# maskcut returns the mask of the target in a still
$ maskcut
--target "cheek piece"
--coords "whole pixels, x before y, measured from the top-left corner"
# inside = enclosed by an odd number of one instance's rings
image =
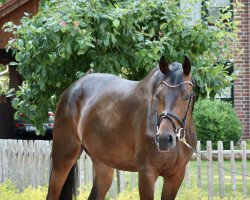
[[[157,113],[158,113],[156,108],[157,122],[156,126],[157,128],[157,134],[159,134],[159,127],[161,122],[164,118],[169,120],[171,123],[173,127],[174,133],[175,133],[177,138],[181,141],[184,137],[185,138],[186,127],[187,115],[192,103],[192,101],[194,97],[194,93],[192,92],[190,92],[189,103],[188,101],[188,106],[185,112],[184,118],[182,119],[176,114],[175,113],[168,110],[163,111],[158,117]],[[190,84],[193,88],[193,85],[191,81],[185,81],[177,85],[170,85],[164,81],[162,82],[167,86],[171,88],[175,88],[178,87],[183,84]],[[175,120],[177,121],[180,126],[180,128],[177,128],[177,126]]]

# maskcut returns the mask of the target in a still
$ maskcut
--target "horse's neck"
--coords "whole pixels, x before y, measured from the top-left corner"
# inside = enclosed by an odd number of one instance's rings
[[[143,105],[145,106],[145,113],[147,116],[147,121],[146,121],[148,129],[152,130],[154,131],[156,123],[157,118],[156,113],[157,115],[156,111],[157,103],[155,97],[155,93],[157,89],[163,78],[163,75],[159,73],[159,70],[157,69],[153,69],[150,74],[141,81],[138,84],[137,89],[139,93],[138,97]]]
[[[158,68],[154,68],[143,80],[139,82],[138,87],[138,89],[144,92],[144,95],[147,95],[149,97],[154,95],[155,93],[155,91],[163,79],[163,74],[160,73]]]

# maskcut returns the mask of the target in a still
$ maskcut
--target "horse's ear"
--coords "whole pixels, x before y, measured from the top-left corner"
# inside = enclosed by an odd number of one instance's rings
[[[184,60],[182,65],[183,69],[184,75],[189,75],[191,70],[191,64],[189,59],[186,55],[184,58]]]
[[[167,61],[164,56],[162,56],[159,63],[159,67],[161,71],[163,74],[167,74],[169,71],[169,65]]]

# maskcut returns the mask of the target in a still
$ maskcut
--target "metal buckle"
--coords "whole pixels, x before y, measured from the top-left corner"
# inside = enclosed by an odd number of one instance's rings
[[[175,136],[177,137],[179,141],[185,141],[185,129],[184,128],[180,128],[178,131],[177,135]]]

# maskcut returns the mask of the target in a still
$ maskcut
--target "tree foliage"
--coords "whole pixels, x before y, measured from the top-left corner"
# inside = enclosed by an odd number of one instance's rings
[[[6,2],[6,0],[0,0],[0,5]]]
[[[11,63],[17,65],[17,69],[23,77],[24,81],[13,102],[14,107],[20,112],[25,113],[36,126],[41,128],[42,123],[46,118],[49,107],[54,110],[61,93],[75,80],[91,69],[97,72],[103,72],[119,74],[128,79],[141,80],[154,66],[161,56],[165,54],[169,62],[176,61],[182,62],[184,55],[188,55],[192,62],[194,76],[197,82],[197,95],[206,96],[208,92],[213,96],[224,87],[230,85],[231,77],[227,75],[224,63],[229,60],[233,60],[237,49],[232,47],[237,41],[236,28],[237,22],[231,21],[231,12],[224,13],[216,23],[214,28],[209,27],[206,21],[199,21],[194,26],[187,25],[190,18],[190,9],[182,10],[176,0],[113,1],[95,0],[70,0],[58,1],[52,0],[44,3],[39,13],[31,19],[28,15],[21,20],[21,25],[17,26],[11,22],[7,23],[7,31],[13,32],[14,38],[9,41],[9,47],[13,50],[17,63]]]

